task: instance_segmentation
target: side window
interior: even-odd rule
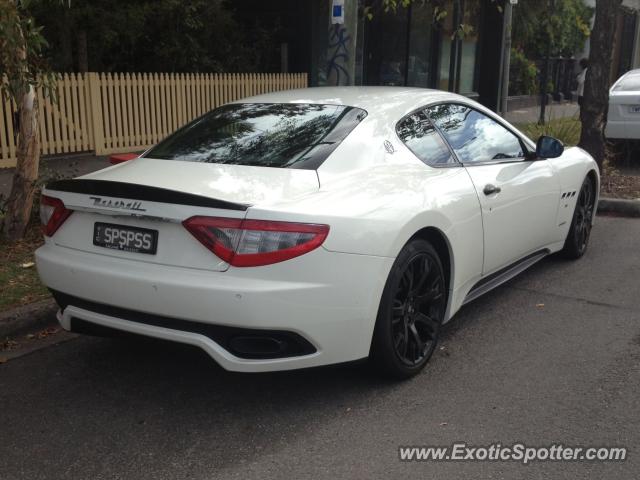
[[[420,159],[427,164],[432,165],[443,165],[456,163],[449,149],[440,135],[434,127],[424,111],[419,111],[408,116],[401,120],[396,127],[397,133],[400,138],[411,151]]]
[[[517,136],[489,117],[467,106],[459,104],[443,104],[429,107],[428,112],[431,119],[442,132],[462,163],[484,162],[505,159],[524,158],[523,146]]]

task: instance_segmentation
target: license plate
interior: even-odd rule
[[[640,113],[640,106],[630,106],[629,108],[629,112],[632,113]]]
[[[157,247],[158,231],[154,230],[113,224],[97,222],[94,225],[93,245],[118,250],[137,253],[152,254],[156,253]]]

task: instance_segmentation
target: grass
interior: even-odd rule
[[[519,129],[534,141],[543,135],[551,136],[560,140],[567,146],[574,146],[578,144],[580,138],[581,128],[580,120],[576,117],[566,117],[564,118],[548,119],[544,125],[540,125],[536,122],[515,125]]]
[[[42,234],[38,225],[31,225],[24,239],[14,244],[9,243],[0,239],[0,312],[11,308],[47,298],[49,293],[38,277],[34,263],[34,251],[43,243]]]

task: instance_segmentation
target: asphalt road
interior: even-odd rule
[[[423,374],[412,380],[398,384],[380,380],[359,365],[272,374],[243,375],[224,372],[196,349],[153,342],[131,342],[83,337],[43,349],[0,366],[0,479],[129,479],[406,478],[580,479],[585,478],[638,479],[640,472],[640,220],[599,217],[586,258],[574,263],[549,257],[517,279],[464,308],[446,330],[442,345]],[[522,442],[532,445],[628,446],[628,459],[623,463],[553,462],[528,464],[487,462],[405,463],[398,460],[398,445],[448,445],[458,440],[477,445]]]

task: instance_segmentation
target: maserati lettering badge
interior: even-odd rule
[[[140,211],[145,213],[146,209],[142,208],[142,203],[138,201],[116,200],[108,199],[104,199],[100,197],[94,197],[90,197],[93,201],[93,206],[97,206],[101,207],[118,209]]]

